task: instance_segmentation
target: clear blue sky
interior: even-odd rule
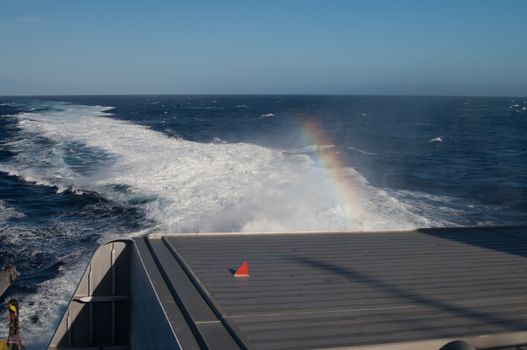
[[[275,93],[497,95],[527,95],[527,1],[523,0],[378,0],[317,0],[289,0],[141,1],[97,0],[83,1],[61,0],[0,0],[0,94],[96,94]]]

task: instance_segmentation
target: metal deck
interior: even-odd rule
[[[452,339],[466,339],[479,348],[486,348],[527,343],[527,227],[515,228],[429,229],[422,230],[357,233],[251,234],[160,235],[135,239],[143,255],[150,254],[157,263],[157,267],[198,343],[213,349],[239,348],[258,349],[362,348],[385,349],[437,349]],[[250,278],[234,278],[231,271],[246,260],[250,267]]]
[[[478,349],[525,349],[527,342],[527,227],[451,228],[355,233],[301,233],[157,235],[109,242],[98,249],[86,270],[49,346],[53,350],[78,349],[121,350],[132,349],[322,349],[437,350],[452,340],[466,340]],[[235,278],[232,272],[245,260],[249,265],[249,278]]]

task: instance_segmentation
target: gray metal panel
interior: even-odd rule
[[[117,240],[101,246],[95,253],[87,267],[62,319],[50,343],[49,348],[54,349],[94,347],[115,348],[128,346],[128,320],[121,319],[121,317],[128,317],[128,302],[130,298],[129,290],[130,255],[126,245],[131,245],[132,241],[121,241]]]
[[[187,311],[188,315],[194,323],[201,322],[205,322],[218,321],[218,319],[202,297],[197,291],[195,287],[185,272],[175,259],[173,255],[163,243],[159,240],[150,240],[150,244],[157,259],[170,284],[173,288],[177,298],[181,301]]]
[[[175,349],[200,349],[198,344],[190,328],[174,300],[143,238],[135,238],[134,243],[134,248],[132,252],[131,267],[131,291],[133,296],[131,309],[132,313],[131,322],[131,340],[130,349],[152,350],[164,348]]]
[[[190,276],[233,329],[255,349],[279,349],[344,347],[496,334],[527,330],[527,240],[527,227],[507,228],[432,229],[418,231],[350,233],[246,235],[199,235],[195,236],[165,235],[164,240],[177,252]],[[231,272],[245,260],[250,264],[250,278],[236,280]]]
[[[173,295],[179,303],[180,307],[184,310],[187,320],[194,329],[196,335],[204,347],[210,349],[239,349],[239,346],[208,304],[185,271],[180,265],[174,255],[162,241],[158,239],[152,239],[148,241],[152,248],[152,251],[159,263],[160,269],[164,275]]]
[[[92,259],[97,262],[97,267],[90,264],[89,279],[89,295],[93,295],[97,294],[99,296],[108,295],[112,295],[112,278],[111,273],[112,263],[112,256],[113,244],[105,244],[96,251]]]

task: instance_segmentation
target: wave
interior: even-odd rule
[[[289,150],[284,150],[283,153],[286,154],[290,154],[292,155],[297,154],[314,155],[319,152],[331,149],[333,149],[337,146],[329,144],[325,144],[327,145],[310,145],[302,147],[297,149]]]
[[[23,301],[23,311],[20,316],[20,324],[26,326],[22,328],[24,339],[30,343],[31,347],[44,348],[49,340],[49,336],[59,320],[61,312],[65,307],[73,286],[75,286],[84,264],[87,260],[86,249],[79,249],[57,252],[57,239],[63,241],[78,241],[80,235],[77,228],[58,223],[54,228],[49,227],[38,229],[32,226],[25,225],[18,219],[23,219],[25,215],[0,200],[0,262],[15,264],[20,271],[27,271],[29,267],[48,267],[43,270],[56,269],[61,272],[57,277],[43,281],[37,284],[33,293],[28,295],[26,290],[31,288],[23,281],[29,277],[22,274],[17,282],[20,288],[11,291],[10,296]],[[8,324],[8,319],[7,313],[1,312],[0,317],[0,324]],[[8,330],[3,327],[0,331],[0,338],[4,338]]]
[[[226,144],[217,142],[205,144],[170,137],[142,126],[111,118],[110,107],[94,106],[60,105],[51,111],[38,113],[22,113],[17,116],[22,135],[16,146],[18,154],[15,161],[1,165],[0,170],[40,184],[55,186],[60,190],[93,191],[115,201],[129,201],[130,197],[140,195],[155,198],[144,205],[147,215],[158,224],[160,229],[178,232],[189,231],[217,231],[326,230],[372,229],[415,226],[427,221],[396,205],[387,212],[372,194],[376,191],[357,173],[346,178],[347,186],[358,187],[355,192],[373,197],[356,197],[353,203],[340,203],[332,179],[308,155],[286,153],[247,143]],[[87,149],[104,153],[111,162],[102,163],[97,172],[84,177],[65,162],[65,148],[72,142],[83,145]],[[34,141],[44,137],[50,149],[36,157],[28,156],[43,146]],[[131,190],[128,195],[111,189],[113,184],[127,185]],[[360,213],[348,215],[351,206],[369,208]]]
[[[6,224],[9,219],[15,218],[20,219],[25,217],[25,215],[8,206],[4,201],[0,199],[0,228],[1,228]]]
[[[434,213],[433,217],[433,221],[430,222],[431,226],[472,226],[476,225],[481,226],[498,225],[503,223],[495,220],[496,214],[504,209],[498,206],[486,205],[480,203],[468,201],[457,197],[442,195],[433,195],[425,192],[404,190],[387,190],[390,196],[395,198],[413,212],[420,215],[429,217],[430,213]],[[481,217],[488,218],[482,221]],[[480,214],[485,212],[485,216]]]
[[[319,152],[337,148],[336,145],[329,144],[325,144],[323,145],[311,145],[290,151],[285,151],[286,153],[295,154],[314,154]],[[346,148],[353,151],[366,155],[371,156],[376,156],[379,154],[375,153],[366,151],[355,147],[349,146],[346,147]]]
[[[223,107],[211,106],[185,106],[180,108],[183,110],[224,110],[224,108]]]
[[[347,147],[347,148],[353,151],[355,151],[365,155],[373,156],[377,156],[379,154],[375,153],[369,152],[361,149],[350,146]]]

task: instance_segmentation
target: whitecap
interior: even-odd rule
[[[370,152],[357,148],[350,146],[347,147],[347,148],[354,151],[359,152],[359,153],[371,156],[377,156],[378,154]]]
[[[221,139],[222,138],[214,137],[213,140],[214,143],[219,143],[226,144],[227,142]]]

